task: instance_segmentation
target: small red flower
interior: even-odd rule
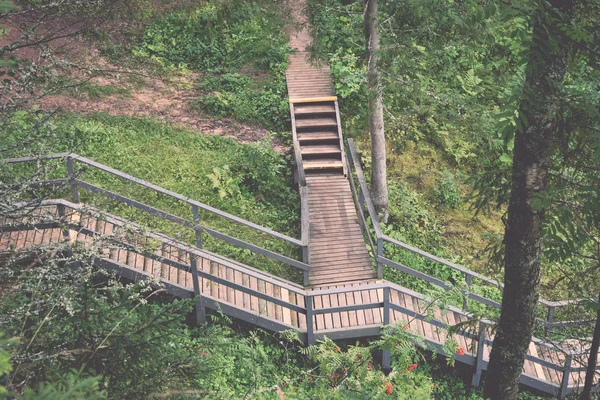
[[[386,381],[385,388],[385,393],[389,395],[391,395],[393,391],[393,385],[391,383],[387,382]]]
[[[360,354],[356,354],[358,355],[356,357],[357,361],[361,361],[361,357],[362,358]]]
[[[456,350],[458,351],[456,351],[459,356],[463,356],[465,353],[465,349],[461,347]]]
[[[372,363],[369,363],[367,367],[369,371],[372,370],[373,366]]]
[[[308,376],[307,380],[308,379],[310,381],[314,380],[313,379],[312,376]]]
[[[409,371],[411,371],[417,368],[418,365],[415,363],[411,364],[407,369]]]
[[[336,380],[340,378],[340,375],[336,373],[337,374],[333,374],[331,377],[332,380]]]

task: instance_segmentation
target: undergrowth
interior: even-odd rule
[[[276,131],[282,131],[289,127],[289,115],[285,82],[288,48],[285,33],[285,5],[280,2],[235,0],[226,2],[209,1],[193,6],[189,6],[154,17],[146,27],[137,45],[132,48],[134,59],[149,60],[166,67],[201,72],[197,89],[199,97],[192,105],[207,113],[220,117],[232,117],[242,122],[255,123]]]
[[[293,237],[300,237],[298,225],[299,205],[298,195],[292,188],[290,160],[285,156],[274,151],[268,142],[243,145],[230,138],[202,135],[149,120],[96,114],[89,116],[63,115],[52,120],[52,134],[55,138],[46,152],[74,152],[116,169],[247,220]],[[187,219],[193,221],[191,208],[186,204],[101,171],[76,165],[81,179]],[[82,190],[83,202],[191,243],[195,242],[194,232],[123,204]],[[200,224],[240,239],[294,258],[298,257],[297,249],[289,244],[205,211],[200,211]],[[298,280],[300,275],[294,269],[236,246],[231,245],[205,234],[204,248],[289,279]],[[39,121],[34,114],[18,113],[13,116],[9,140],[20,140],[19,135],[27,132]],[[64,178],[65,170],[53,171]],[[13,155],[17,155],[21,149],[15,149]],[[16,169],[8,172],[16,175]]]

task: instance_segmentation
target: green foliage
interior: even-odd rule
[[[291,170],[288,157],[276,152],[265,142],[243,145],[230,138],[203,135],[148,120],[99,114],[87,117],[64,115],[52,120],[52,139],[36,151],[40,154],[51,152],[72,151],[114,168],[227,212],[294,237],[299,237],[298,226],[299,200],[292,186]],[[191,211],[189,206],[102,172],[82,169],[78,171],[82,179],[192,221]],[[82,191],[82,198],[86,203],[190,243],[195,243],[194,232],[114,201]],[[202,211],[200,224],[291,257],[297,257],[296,249],[286,243]],[[209,236],[205,237],[204,248],[289,279],[299,279],[299,274],[284,265]],[[40,120],[34,114],[18,113],[13,116],[8,135],[3,138],[9,142],[20,142]],[[18,156],[31,149],[20,147],[5,155]],[[54,175],[50,174],[46,178],[64,177],[65,170],[53,171]],[[19,171],[9,168],[5,173],[13,177]]]
[[[444,205],[451,208],[455,208],[460,205],[461,199],[460,190],[455,180],[454,174],[445,167],[442,171],[442,175],[440,180],[439,185],[435,190],[435,195],[439,202]]]
[[[285,78],[285,71],[289,49],[284,31],[284,5],[278,2],[254,1],[250,2],[236,0],[227,2],[209,1],[155,18],[146,28],[138,45],[133,48],[133,55],[140,59],[152,59],[167,68],[191,69],[217,75],[204,76],[199,81],[198,89],[201,95],[193,105],[217,117],[232,117],[241,122],[259,124],[276,131],[284,131],[289,124],[289,116]]]
[[[154,57],[172,64],[200,70],[218,72],[229,71],[246,66],[267,70],[273,67],[273,62],[277,63],[287,55],[286,41],[283,31],[283,22],[280,18],[277,7],[256,1],[250,2],[235,0],[226,2],[216,1],[208,1],[194,7],[189,7],[157,18],[145,29],[141,42],[133,51],[135,56],[144,58]]]
[[[284,131],[289,125],[289,105],[287,99],[287,89],[284,74],[279,72],[270,76],[253,76],[237,73],[229,73],[216,77],[208,77],[199,83],[199,88],[201,95],[196,104],[199,108],[217,117],[232,117],[241,122],[256,123],[276,131]]]

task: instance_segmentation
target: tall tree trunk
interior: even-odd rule
[[[369,98],[369,127],[370,131],[372,160],[371,187],[373,203],[383,222],[387,222],[388,216],[388,195],[386,175],[386,151],[384,129],[382,95],[381,76],[378,66],[378,58],[379,44],[377,0],[365,0],[365,7],[364,22],[365,30],[367,75]]]
[[[580,398],[580,400],[589,400],[591,396],[591,392],[593,385],[594,378],[596,374],[596,369],[598,361],[598,354],[600,350],[600,294],[598,298],[599,306],[597,312],[594,332],[589,356],[584,385]]]
[[[534,19],[533,38],[519,113],[523,127],[515,133],[511,196],[508,209],[508,218],[504,236],[505,252],[505,269],[503,297],[501,314],[491,353],[483,396],[493,399],[516,399],[520,376],[531,339],[539,293],[540,271],[542,247],[541,223],[545,212],[533,206],[536,198],[547,187],[549,166],[555,147],[558,129],[557,110],[559,88],[567,69],[570,45],[555,27],[556,10],[540,9]],[[564,11],[570,11],[571,4],[563,0],[550,0],[551,5]]]

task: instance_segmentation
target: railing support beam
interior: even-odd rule
[[[486,334],[487,325],[481,321],[479,324],[479,329],[480,329],[476,355],[474,372],[472,379],[472,387],[479,387],[481,382],[481,378],[483,367],[483,359],[484,349]]]
[[[192,205],[193,219],[194,219],[195,229],[196,247],[202,249],[203,245],[202,238],[202,228],[200,224],[199,212],[199,208],[195,205]]]
[[[572,362],[572,355],[570,354],[566,357],[563,371],[563,375],[560,389],[559,398],[562,399],[566,397],[568,390],[568,385],[571,372],[570,370]]]
[[[306,317],[307,337],[307,345],[313,345],[315,342],[315,338],[313,318],[314,314],[313,313],[313,295],[306,295],[305,298]]]
[[[78,186],[76,182],[76,178],[74,169],[73,160],[70,156],[66,158],[66,163],[69,181],[71,186],[71,190],[72,198],[74,203],[80,203],[80,198],[78,190]]]
[[[383,311],[383,325],[386,326],[390,324],[390,289],[387,285],[385,288],[384,286],[383,297],[384,308]],[[382,355],[382,368],[385,375],[391,371],[391,351],[388,349],[384,349]]]
[[[197,263],[197,258],[192,256],[191,259],[191,269],[195,299],[196,301],[194,307],[194,315],[195,321],[197,326],[204,324],[206,321],[206,313],[205,306],[201,291],[200,279],[198,274]]]

